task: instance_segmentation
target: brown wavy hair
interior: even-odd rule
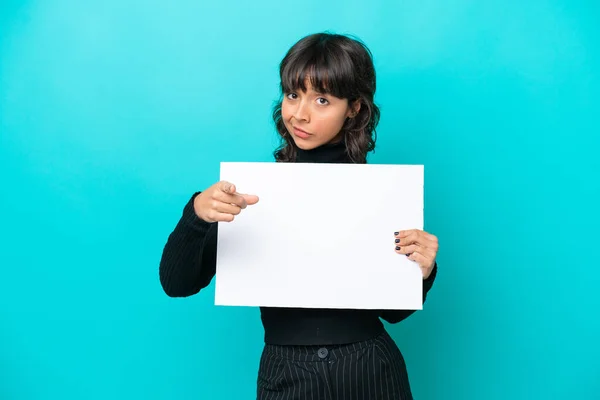
[[[376,85],[376,75],[371,52],[361,40],[348,36],[329,33],[316,33],[303,38],[291,47],[281,62],[279,67],[281,96],[299,90],[306,91],[305,83],[307,79],[315,90],[348,100],[350,104],[359,101],[361,105],[358,115],[346,120],[342,128],[342,137],[346,147],[347,154],[354,163],[366,163],[367,154],[375,149],[376,130],[380,117],[380,111],[374,100]],[[282,96],[274,106],[272,116],[281,140],[279,147],[274,151],[275,161],[292,162],[296,159],[296,146],[285,126],[281,116]]]

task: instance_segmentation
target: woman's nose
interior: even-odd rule
[[[308,122],[310,118],[309,107],[308,108],[309,105],[304,101],[300,101],[294,111],[294,115],[295,119],[300,120],[306,121]]]

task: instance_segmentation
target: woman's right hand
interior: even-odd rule
[[[199,194],[194,198],[194,209],[197,216],[201,219],[207,222],[230,222],[234,220],[234,217],[249,205],[253,205],[257,203],[259,199],[256,195],[250,195],[237,193],[234,184],[224,181],[220,181]]]

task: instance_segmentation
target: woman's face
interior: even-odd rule
[[[358,111],[360,105],[358,102],[354,110],[346,99],[341,99],[331,95],[316,92],[307,81],[306,86],[307,90],[295,92],[286,93],[283,100],[281,109],[282,119],[288,131],[299,148],[309,150],[340,139],[341,130],[346,119],[355,115]]]

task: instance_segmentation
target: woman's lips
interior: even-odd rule
[[[302,139],[306,139],[310,137],[312,135],[296,127],[293,127],[293,131],[296,136]]]

